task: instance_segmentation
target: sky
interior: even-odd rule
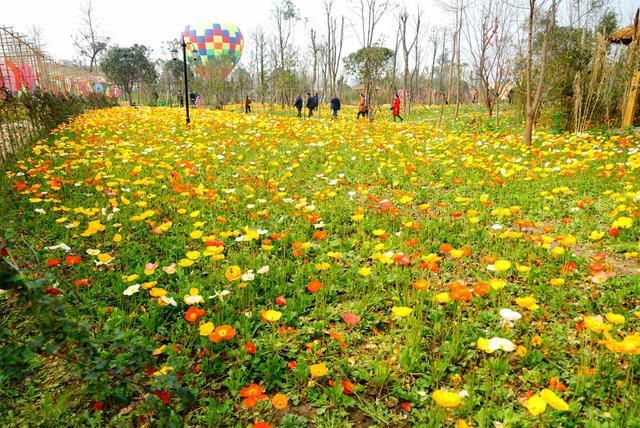
[[[191,0],[187,1],[145,0],[92,0],[101,33],[110,37],[113,45],[128,46],[138,42],[152,48],[154,59],[169,58],[169,53],[162,53],[162,42],[177,38],[186,25],[219,22],[229,22],[239,26],[245,38],[245,54],[242,59],[243,64],[248,64],[249,58],[246,51],[250,42],[249,34],[258,26],[262,26],[268,34],[273,26],[270,22],[270,12],[273,7],[273,0]],[[31,26],[41,27],[46,51],[53,58],[71,60],[77,58],[72,43],[72,38],[80,24],[80,11],[83,0],[29,0],[24,3],[20,1],[5,1],[0,16],[0,26],[11,26],[16,30],[28,34]],[[324,32],[323,0],[294,0],[299,7],[301,16],[305,19],[296,29],[296,43],[300,46],[308,46],[309,26],[314,26],[320,34]],[[454,18],[442,8],[437,0],[396,0],[396,4],[406,4],[408,11],[415,10],[418,3],[424,12],[424,22],[430,26],[447,24]],[[623,19],[625,25],[630,22],[638,4],[637,0],[608,0],[609,5],[614,8]],[[395,21],[398,8],[389,11],[380,25],[378,34],[386,35],[387,45],[392,45],[395,40]],[[360,46],[352,26],[347,24],[345,41],[344,54],[354,51]],[[335,0],[338,14],[343,14],[354,19],[356,15],[348,8],[352,0]]]

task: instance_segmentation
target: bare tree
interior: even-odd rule
[[[344,25],[345,19],[343,15],[340,20],[339,33],[338,30],[338,19],[332,16],[332,11],[334,4],[334,0],[325,0],[324,3],[327,27],[327,40],[326,44],[327,58],[327,67],[330,91],[335,95],[337,90],[336,84],[342,52],[344,37]]]
[[[317,42],[317,32],[311,27],[310,34],[312,51],[313,59],[313,64],[311,86],[311,93],[315,93],[316,87],[317,78],[318,70],[318,55],[320,51],[320,48]]]
[[[91,0],[87,0],[81,7],[81,18],[80,27],[77,33],[73,38],[73,45],[80,56],[89,59],[89,70],[93,72],[99,58],[102,53],[106,52],[107,45],[110,39],[100,34],[99,25],[95,17],[95,11]]]
[[[267,74],[266,65],[267,67],[266,60],[265,49],[267,45],[267,41],[263,29],[258,26],[252,34],[254,49],[254,56],[255,74],[257,83],[259,98],[261,103],[265,103],[266,83],[266,72]]]
[[[533,79],[533,50],[534,28],[537,5],[537,0],[529,0],[527,53],[526,86],[526,113],[524,138],[526,144],[530,146],[532,142],[532,135],[534,126],[540,106],[545,76],[547,59],[549,50],[549,37],[555,26],[556,14],[559,0],[551,0],[551,4],[548,14],[546,27],[543,35],[543,39],[538,77],[538,81],[536,85],[534,94]]]
[[[404,68],[403,71],[403,90],[405,97],[404,110],[407,114],[410,110],[410,104],[412,100],[412,97],[408,90],[410,73],[409,57],[412,51],[417,44],[421,21],[421,12],[418,6],[418,11],[415,20],[415,34],[412,41],[408,43],[407,31],[409,14],[406,8],[403,8],[399,15],[399,31],[402,47]]]
[[[431,105],[433,104],[433,86],[436,60],[438,49],[438,45],[440,41],[439,36],[440,28],[433,28],[430,35],[429,40],[432,45],[432,62],[430,72],[430,76],[428,86],[428,104]]]
[[[41,26],[36,24],[32,24],[28,30],[28,35],[30,40],[33,44],[38,50],[43,51],[46,49],[46,43],[43,36],[44,32],[44,28]]]

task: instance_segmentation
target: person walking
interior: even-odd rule
[[[397,117],[398,118],[399,118],[402,123],[403,119],[400,115],[400,107],[401,103],[399,95],[396,92],[391,109],[393,117],[393,121],[395,122]]]
[[[366,117],[367,110],[365,97],[363,93],[360,93],[359,103],[358,105],[358,109],[357,120],[361,117]]]
[[[195,102],[195,106],[198,108],[201,108],[203,106],[203,102],[202,99],[199,94],[196,94]]]
[[[301,117],[301,112],[303,105],[303,100],[301,96],[299,94],[293,105],[297,110],[297,117]]]
[[[330,101],[330,107],[332,111],[333,117],[336,118],[338,117],[338,110],[340,110],[341,106],[340,100],[338,97],[334,96]]]
[[[315,97],[310,95],[310,93],[307,93],[308,98],[307,99],[306,106],[308,110],[308,117],[311,117],[313,114],[313,110],[317,107],[316,103],[315,105],[316,99]]]
[[[180,108],[184,107],[184,96],[182,91],[180,89],[177,94],[177,97],[179,105]]]
[[[189,95],[189,100],[191,105],[194,106],[195,106],[196,99],[196,95],[192,90]]]
[[[245,113],[251,113],[251,100],[248,95],[247,95],[245,99]]]

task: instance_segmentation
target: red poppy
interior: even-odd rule
[[[346,324],[351,325],[356,325],[360,322],[360,318],[357,314],[350,312],[346,312],[342,315],[342,319]]]
[[[90,281],[92,280],[89,278],[84,278],[86,279],[82,279],[75,282],[75,285],[79,287],[81,286],[85,286],[89,287],[93,285]]]
[[[96,411],[102,411],[103,407],[103,403],[100,401],[94,401],[92,405],[93,409]]]
[[[195,323],[199,318],[205,315],[205,310],[203,309],[197,308],[193,306],[190,306],[188,310],[186,311],[184,316],[187,322],[191,323]]]
[[[170,393],[169,391],[155,391],[154,394],[159,398],[160,398],[164,405],[168,405],[169,401]]]
[[[323,284],[318,280],[312,280],[307,286],[308,291],[309,291],[312,293],[314,293],[318,291],[322,288]]]
[[[283,295],[276,297],[275,301],[278,306],[284,306],[286,303],[286,299],[284,295]]]
[[[347,395],[353,395],[354,393],[354,391],[355,385],[353,384],[348,380],[343,380],[341,383],[343,387],[343,393]]]
[[[247,353],[251,355],[255,352],[256,348],[256,347],[253,343],[249,342],[250,343],[245,343],[243,346]]]
[[[45,291],[45,294],[48,295],[61,295],[64,293],[58,289],[54,287],[52,287]]]
[[[68,255],[70,256],[66,256],[65,260],[67,265],[72,266],[78,264],[81,260],[81,256],[77,255]]]
[[[53,259],[46,262],[46,265],[49,267],[51,267],[59,265],[61,263],[60,259],[56,259],[58,258],[54,259]]]
[[[272,425],[269,423],[264,421],[260,421],[258,422],[257,422],[252,425],[251,424],[251,428],[272,428]]]

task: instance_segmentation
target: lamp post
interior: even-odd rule
[[[186,63],[186,44],[183,38],[180,43],[180,45],[182,48],[183,63],[184,83],[184,88],[185,92],[184,95],[186,115],[186,124],[190,124],[189,106],[190,100],[188,88],[187,61]],[[178,59],[178,51],[175,47],[171,52],[174,61]]]

